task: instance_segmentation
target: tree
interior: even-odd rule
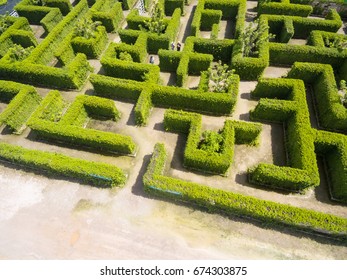
[[[164,22],[164,13],[163,9],[159,3],[157,2],[156,2],[150,13],[151,17],[144,22],[145,28],[147,30],[150,32],[157,33],[159,36],[165,30],[166,26]],[[143,27],[144,26],[140,25],[140,29],[143,29]]]
[[[275,35],[271,34],[271,33],[264,37],[264,33],[270,28],[268,26],[264,25],[260,25],[258,20],[257,20],[253,23],[249,23],[241,34],[239,39],[242,43],[242,52],[245,57],[256,56],[259,52],[259,47],[262,43],[267,41],[271,38],[275,38]]]
[[[34,48],[33,46],[26,48],[24,48],[20,45],[15,44],[12,48],[9,49],[9,55],[11,62],[21,61],[28,57],[31,52]]]
[[[93,38],[97,35],[95,33],[97,29],[97,27],[101,25],[101,21],[97,21],[93,22],[90,18],[83,18],[82,20],[78,22],[73,31],[74,38],[75,37],[83,37],[87,39]]]
[[[205,130],[202,135],[203,139],[201,140],[199,144],[199,148],[209,153],[217,153],[221,152],[221,147],[223,142],[223,138],[222,135],[217,132],[208,130]]]
[[[227,92],[230,86],[232,81],[231,77],[234,72],[234,70],[228,70],[228,65],[226,64],[223,65],[221,61],[219,61],[218,64],[214,65],[213,67],[209,67],[207,71],[209,91],[223,93]]]
[[[341,80],[340,83],[340,88],[342,92],[341,101],[343,105],[347,108],[347,85],[345,80]]]

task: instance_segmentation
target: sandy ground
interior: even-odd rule
[[[303,195],[295,194],[287,194],[251,185],[247,182],[247,169],[261,162],[274,163],[278,165],[286,165],[282,126],[278,124],[263,124],[259,147],[236,146],[234,160],[228,177],[210,176],[188,171],[181,165],[186,138],[182,135],[164,132],[163,127],[163,116],[166,109],[154,108],[147,127],[135,127],[134,104],[116,101],[117,106],[123,117],[117,122],[90,120],[87,127],[131,136],[139,147],[136,157],[99,155],[99,154],[38,140],[27,128],[21,136],[5,134],[0,135],[2,141],[29,148],[61,153],[84,159],[114,164],[125,170],[129,175],[127,183],[122,189],[99,189],[62,179],[50,178],[16,169],[12,167],[0,165],[0,258],[7,259],[347,259],[347,248],[324,239],[279,229],[269,229],[254,222],[212,214],[146,196],[143,191],[142,179],[155,143],[164,142],[168,150],[170,166],[169,175],[226,190],[334,214],[347,218],[347,207],[330,201],[322,164],[320,160],[321,185]],[[250,99],[250,91],[255,88],[257,82],[241,82],[237,105],[231,117],[203,116],[203,129],[219,130],[227,118],[249,122],[249,111],[255,107],[257,102]],[[181,27],[178,38],[182,43],[189,33],[190,12],[196,0],[194,1],[181,21]],[[89,81],[81,92],[62,92],[65,99],[71,103],[79,93],[94,94]],[[268,67],[263,76],[275,78],[284,75],[290,68]],[[163,85],[174,85],[176,78],[174,73],[160,73]],[[219,36],[230,36],[230,26],[226,21],[222,26]],[[193,88],[198,85],[199,77],[190,76],[186,88]],[[95,73],[102,73],[101,64],[96,60],[91,60]],[[48,93],[49,89],[36,88],[43,97]],[[37,37],[41,37],[42,29],[37,26],[35,30]],[[112,33],[109,40],[117,42],[119,38]],[[248,9],[251,13],[255,2],[250,2]]]

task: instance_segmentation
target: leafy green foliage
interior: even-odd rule
[[[332,48],[336,48],[339,50],[337,51],[342,51],[346,49],[347,47],[347,39],[339,36],[340,37],[336,37],[332,40],[328,40],[330,39],[326,37],[324,42],[326,47]]]
[[[126,180],[126,174],[119,168],[112,165],[98,162],[88,161],[67,156],[57,153],[46,152],[26,149],[21,147],[4,143],[0,143],[0,159],[15,164],[50,174],[58,175],[79,180],[85,183],[91,184],[97,186],[104,187],[123,186]]]
[[[129,61],[133,61],[133,59],[131,55],[132,54],[127,53],[129,52],[123,51],[125,52],[120,52],[119,54],[119,58],[120,60]]]
[[[229,192],[212,187],[185,181],[163,175],[167,158],[167,153],[164,144],[157,143],[154,148],[153,154],[151,160],[143,177],[144,188],[147,193],[171,199],[179,200],[194,204],[214,212],[219,212],[230,215],[239,215],[253,218],[267,223],[291,226],[292,228],[306,231],[319,233],[323,232],[332,236],[342,238],[346,238],[347,232],[347,219],[324,213],[274,202],[264,200],[249,196]]]
[[[163,33],[165,31],[166,25],[164,21],[164,12],[162,6],[158,3],[160,2],[156,2],[150,13],[150,18],[148,19],[144,22],[145,29],[149,31],[150,32],[155,33],[159,35]],[[139,29],[143,28],[141,24]]]
[[[249,23],[241,34],[239,39],[241,40],[242,44],[242,51],[243,55],[247,57],[251,57],[255,56],[259,53],[259,49],[260,45],[272,38],[276,36],[272,34],[268,34],[268,36],[263,36],[263,33],[267,31],[269,28],[267,25],[259,24],[259,20],[256,20],[255,22]]]
[[[200,142],[198,148],[205,151],[210,154],[211,153],[217,153],[221,152],[222,142],[223,144],[223,138],[220,133],[213,131],[207,130],[202,133],[202,138],[203,138]]]
[[[21,61],[28,57],[34,48],[33,46],[26,48],[24,48],[20,45],[15,44],[12,48],[9,49],[9,57],[11,62]]]
[[[229,66],[226,64],[223,65],[221,61],[220,61],[215,65],[207,70],[207,73],[209,81],[209,91],[215,92],[224,93],[228,92],[233,80],[232,79],[232,75],[234,74],[234,70],[228,70]]]
[[[74,37],[83,37],[87,39],[94,38],[96,37],[96,33],[97,27],[101,25],[101,22],[99,21],[94,22],[89,18],[83,18],[82,20],[78,22],[73,31]]]
[[[10,26],[10,22],[8,20],[9,15],[7,11],[7,13],[3,15],[0,15],[0,35]]]
[[[347,85],[345,80],[341,80],[340,83],[340,88],[342,92],[343,95],[341,97],[342,104],[347,108]]]

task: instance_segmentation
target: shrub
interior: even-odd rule
[[[124,18],[123,12],[122,9],[122,3],[115,0],[97,0],[96,3],[90,10],[93,21],[99,21],[101,22],[103,26],[105,26],[107,32],[112,32],[117,30],[120,26],[120,24]]]
[[[171,199],[178,200],[194,204],[214,212],[221,212],[232,216],[239,215],[262,221],[267,223],[290,226],[295,229],[322,234],[322,232],[331,236],[342,238],[346,237],[347,223],[347,219],[332,215],[269,201],[262,200],[254,197],[234,193],[174,178],[168,177],[163,174],[166,162],[167,155],[164,145],[159,143],[155,145],[153,154],[151,160],[143,177],[144,188],[147,193]]]
[[[100,97],[82,96],[77,98],[59,122],[54,122],[44,119],[46,108],[42,106],[38,108],[38,112],[34,114],[28,123],[30,127],[39,137],[74,145],[83,148],[90,148],[108,152],[127,154],[133,154],[136,148],[135,144],[130,137],[109,132],[105,132],[92,129],[85,129],[82,127],[85,123],[89,115],[110,118],[115,120],[119,118],[119,114],[114,105],[114,101],[101,99]],[[55,91],[44,100],[44,104],[51,107],[60,109],[61,99]],[[59,105],[54,105],[56,101]],[[57,115],[56,109],[54,114]]]
[[[23,166],[31,169],[49,174],[57,175],[66,177],[76,179],[84,183],[91,184],[96,186],[105,187],[121,186],[125,184],[126,176],[122,170],[115,166],[103,163],[88,161],[67,156],[58,153],[54,153],[35,150],[31,150],[8,144],[0,143],[0,159],[16,165]]]
[[[252,95],[262,98],[256,108],[251,113],[251,119],[260,119],[268,121],[285,122],[286,137],[285,142],[288,158],[288,163],[290,167],[281,167],[262,163],[250,170],[250,180],[254,183],[272,187],[285,189],[291,191],[299,191],[319,185],[319,176],[313,144],[314,140],[312,135],[311,128],[306,100],[305,88],[303,82],[299,80],[281,79],[265,79],[260,81]],[[271,98],[290,99],[288,100],[269,100],[264,98]]]
[[[33,87],[27,86],[20,84],[12,82],[6,81],[0,81],[1,93],[1,101],[4,102],[9,103],[5,109],[0,115],[0,124],[6,124],[10,129],[16,133],[20,133],[23,127],[28,119],[40,102],[41,98]]]
[[[292,4],[288,0],[288,3],[283,1],[284,2],[259,2],[258,7],[258,14],[270,14],[287,15],[303,17],[307,17],[312,13],[313,9],[311,5]]]
[[[332,67],[330,65],[322,64],[301,63],[297,62],[293,66],[287,76],[291,78],[300,78],[306,83],[311,85],[314,92],[313,96],[315,100],[317,111],[318,111],[319,125],[328,130],[339,130],[345,132],[347,131],[347,111],[341,102],[338,92],[334,74]]]
[[[330,190],[330,193],[333,200],[338,200],[343,202],[347,202],[347,146],[346,137],[340,134],[325,131],[317,130],[315,132],[315,144],[316,152],[324,157],[327,167]]]

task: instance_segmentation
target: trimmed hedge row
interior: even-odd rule
[[[38,136],[47,139],[53,140],[84,147],[124,154],[134,154],[136,146],[131,137],[92,129],[85,129],[81,126],[84,124],[89,113],[96,115],[102,112],[102,116],[106,116],[114,119],[119,117],[119,114],[114,106],[113,102],[109,100],[103,100],[99,97],[79,97],[70,107],[64,116],[62,117],[60,122],[54,122],[44,119],[47,115],[47,109],[52,107],[58,109],[62,107],[61,97],[59,97],[59,93],[53,90],[45,99],[35,113],[31,118],[28,123],[31,129],[36,132]]]
[[[160,49],[169,49],[169,46],[172,41],[175,41],[175,39],[179,30],[180,23],[181,9],[176,9],[173,14],[170,20],[168,19],[163,19],[167,26],[163,34],[158,35],[158,34],[150,32],[145,32],[148,38],[147,41],[147,52],[150,53],[157,54]],[[140,31],[139,25],[143,25],[144,21],[148,18],[138,15],[138,10],[136,9],[129,13],[126,19],[128,23],[128,29],[118,31],[122,41],[128,44],[134,44],[137,37],[144,33]]]
[[[236,22],[235,27],[235,38],[237,38],[241,33],[244,27],[245,22],[246,6],[246,1],[242,0],[199,0],[194,15],[191,26],[191,32],[192,36],[200,37],[200,30],[211,30],[214,23],[219,23],[220,19],[226,20],[232,20]],[[220,11],[223,17],[219,18]]]
[[[86,0],[81,0],[67,16],[50,32],[47,36],[33,51],[30,56],[24,61],[28,63],[42,64],[46,65],[51,62],[54,56],[54,52],[64,39],[72,30],[76,22],[86,14],[88,10],[88,6]]]
[[[292,20],[294,29],[294,33],[293,38],[300,39],[306,39],[313,30],[318,30],[332,32],[337,32],[342,25],[342,21],[338,13],[333,9],[331,9],[326,16],[324,20],[320,19],[300,17],[298,16],[272,15],[262,15],[260,16],[266,18],[270,27],[269,33],[270,32],[274,34],[279,34],[280,30],[277,29],[282,27],[285,20]],[[277,27],[275,31],[273,27]]]
[[[42,172],[51,175],[57,175],[74,179],[77,179],[84,183],[102,187],[111,187],[124,185],[126,180],[126,175],[121,169],[115,166],[103,163],[88,161],[67,156],[61,154],[27,149],[21,147],[3,143],[0,143],[0,159],[7,162]]]
[[[312,13],[313,9],[312,5],[293,4],[288,0],[283,1],[283,0],[280,2],[261,2],[263,1],[258,2],[258,14],[270,14],[283,15],[287,15],[303,17],[307,17]]]
[[[6,124],[10,129],[16,133],[18,133],[40,102],[41,98],[33,87],[7,81],[0,81],[0,100],[3,102],[9,103],[5,109],[0,115],[0,124]]]
[[[115,105],[114,101],[96,96],[91,96],[81,95],[76,97],[74,101],[70,106],[64,116],[61,118],[60,123],[62,125],[69,125],[84,126],[88,118],[94,116],[97,118],[103,118],[110,119],[115,121],[120,119],[120,114],[117,109]]]
[[[278,43],[269,43],[270,62],[276,64],[291,65],[296,62],[326,63],[331,65],[336,69],[342,67],[344,61],[347,57],[347,51],[338,51],[337,49],[333,48],[318,47],[306,45],[290,45]]]
[[[40,22],[46,33],[48,33],[52,31],[58,23],[62,21],[63,20],[63,16],[60,11],[59,9],[52,9]]]
[[[25,18],[20,17],[20,18],[11,17],[7,17],[6,20],[8,22],[9,26],[1,35],[0,33],[0,57],[2,57],[7,53],[10,48],[14,46],[13,37],[18,31],[30,31],[32,35],[29,35],[31,39],[30,41],[32,41],[36,43],[36,39],[33,38],[33,36],[28,20]],[[20,44],[20,41],[15,43]]]
[[[83,37],[76,37],[71,40],[71,44],[73,49],[75,53],[84,53],[87,57],[89,59],[93,58],[95,59],[99,57],[102,52],[105,48],[108,41],[108,37],[104,26],[98,26],[95,33],[95,37],[93,37],[89,39],[87,39]]]
[[[242,80],[257,80],[262,74],[265,69],[269,64],[269,44],[267,41],[262,43],[259,47],[258,53],[258,57],[247,57],[243,56],[243,50],[242,52],[243,43],[241,40],[237,40],[233,48],[231,65],[233,69],[235,69],[237,74],[240,75]],[[268,26],[267,17],[261,16],[259,20],[259,24],[266,27]],[[269,33],[267,29],[260,35],[263,38],[267,38]]]
[[[175,10],[176,8],[180,8],[181,12],[182,15],[184,11],[185,0],[164,0],[164,7],[165,15],[167,16],[171,16]]]
[[[323,155],[327,165],[328,177],[330,184],[330,192],[332,199],[341,201],[347,203],[347,137],[343,135],[319,130],[315,131],[316,136],[315,141],[315,145],[317,153]]]
[[[281,167],[269,164],[260,164],[256,167],[250,170],[250,178],[251,182],[275,188],[280,188],[291,191],[301,191],[310,187],[314,187],[319,185],[319,176],[314,149],[314,140],[310,123],[308,108],[306,102],[306,95],[304,83],[300,80],[286,79],[261,79],[258,84],[252,95],[262,98],[257,106],[251,113],[251,118],[253,119],[270,121],[285,122],[285,130],[286,134],[285,145],[286,147],[289,167]],[[264,98],[270,98],[289,99],[287,100],[269,100]]]
[[[118,0],[97,0],[90,10],[92,19],[94,21],[98,21],[102,22],[102,25],[105,26],[107,32],[110,32],[117,31],[120,26],[120,23],[123,21],[124,17],[122,7],[122,3],[117,1]]]
[[[71,2],[70,4],[70,0],[44,0],[44,2],[45,6],[52,7],[54,7],[59,8],[59,9],[64,16],[66,16],[73,8]]]
[[[20,17],[25,17],[31,23],[29,24],[34,24],[38,25],[42,19],[46,16],[53,10],[59,10],[59,9],[46,6],[40,6],[34,5],[32,0],[23,0],[17,4],[14,8]]]
[[[233,160],[234,144],[234,130],[229,122],[227,120],[221,133],[223,140],[220,153],[214,152],[213,154],[198,148],[201,137],[202,124],[201,115],[198,114],[172,110],[166,110],[164,117],[164,124],[165,130],[173,132],[180,132],[188,135],[188,136],[184,153],[184,166],[192,169],[210,173],[225,175],[227,172]],[[183,128],[189,128],[186,130]]]
[[[235,141],[241,144],[246,143],[256,143],[261,129],[259,125],[229,120],[225,121],[223,129],[219,132],[223,138],[223,141],[220,148],[220,152],[208,152],[199,148],[199,144],[201,139],[202,127],[202,119],[200,114],[191,113],[173,110],[166,110],[164,117],[164,126],[166,131],[188,134],[188,136],[184,153],[184,165],[185,167],[210,173],[226,175],[233,159],[234,147]],[[236,130],[239,137],[236,141]],[[247,135],[249,131],[251,134]]]
[[[179,90],[175,87],[161,86],[153,84],[149,87],[149,85],[139,82],[114,78],[105,76],[92,74],[90,80],[93,85],[95,91],[98,96],[114,99],[119,99],[137,101],[140,103],[145,102],[145,105],[136,105],[137,110],[144,108],[145,112],[135,114],[138,116],[148,116],[151,105],[188,110],[217,115],[227,115],[231,113],[234,107],[238,93],[239,87],[239,78],[236,74],[232,76],[233,81],[228,93],[215,93],[192,90],[184,89],[180,88]],[[146,95],[144,97],[140,97],[142,93]],[[143,117],[139,117],[141,120]]]
[[[301,63],[297,62],[293,66],[287,76],[291,78],[300,78],[306,83],[312,86],[314,98],[318,114],[319,123],[324,129],[331,130],[335,130],[347,132],[347,110],[343,105],[340,99],[338,92],[334,74],[332,67],[330,65],[322,64]]]
[[[347,235],[347,219],[328,214],[291,206],[289,205],[259,199],[249,196],[234,193],[170,177],[163,175],[167,157],[166,151],[164,145],[159,143],[155,145],[153,154],[151,160],[143,177],[144,189],[147,193],[167,198],[191,203],[214,212],[221,212],[233,216],[237,215],[259,220],[268,223],[282,225],[288,225],[295,229],[321,234],[321,233],[340,238],[345,239]]]

